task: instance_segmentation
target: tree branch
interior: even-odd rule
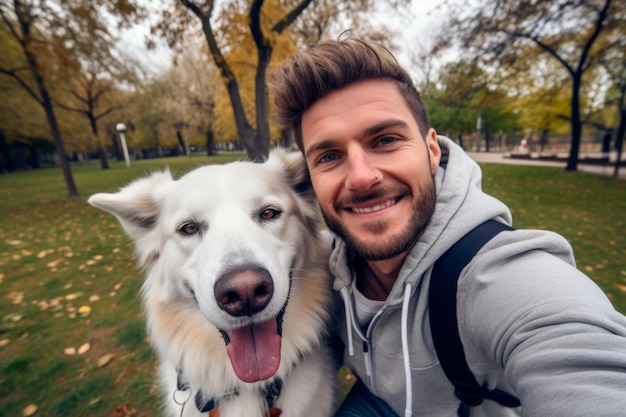
[[[117,105],[109,108],[102,113],[98,115],[94,115],[94,118],[97,120],[117,110],[124,108],[124,105]]]
[[[581,72],[584,70],[584,65],[588,54],[593,44],[599,35],[602,30],[605,21],[607,17],[607,12],[612,0],[606,0],[604,5],[600,11],[598,17],[598,19],[594,28],[594,31],[584,46],[583,51],[580,58],[577,70]]]
[[[278,33],[282,33],[285,29],[287,27],[305,10],[312,1],[313,0],[304,0],[299,4],[290,12],[284,17],[277,22],[272,28],[272,32]]]
[[[525,33],[515,31],[511,32],[507,31],[502,31],[514,38],[525,38],[530,40],[534,42],[538,46],[551,55],[561,63],[572,76],[574,75],[574,70],[567,61],[566,61],[560,56],[556,50],[549,45],[541,41],[537,35],[532,35]]]
[[[26,90],[28,94],[32,96],[39,104],[43,106],[43,102],[41,99],[33,89],[17,74],[16,74],[14,70],[8,70],[0,68],[0,74],[4,74],[9,76],[15,79],[20,85],[20,86]]]

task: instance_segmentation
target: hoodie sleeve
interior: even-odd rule
[[[548,232],[518,230],[496,237],[484,247],[461,277],[457,296],[459,327],[469,364],[479,381],[506,387],[519,397],[522,405],[522,415],[526,417],[549,416],[553,417],[624,416],[626,411],[626,317],[616,311],[600,288],[589,278],[575,268],[569,245],[558,235]]]

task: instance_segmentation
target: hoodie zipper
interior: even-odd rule
[[[345,313],[350,315],[350,317],[345,317],[349,328],[345,330],[350,333],[348,334],[355,332],[362,342],[362,347],[366,376],[366,384],[370,390],[372,390],[374,381],[372,369],[371,344],[368,336],[371,328],[371,325],[380,314],[384,307],[373,317],[368,327],[367,334],[364,334],[357,322],[352,291],[344,287],[340,292],[342,296],[344,303],[350,307],[346,309]],[[349,355],[353,356],[352,346],[348,346]],[[352,340],[350,336],[348,340]]]
[[[363,346],[364,360],[365,364],[366,378],[366,384],[369,388],[373,388],[373,384],[372,365],[370,351],[370,342],[366,339],[362,341]]]

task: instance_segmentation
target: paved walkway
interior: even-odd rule
[[[506,157],[509,155],[501,152],[468,152],[468,155],[478,162],[483,163],[498,163],[524,165],[549,166],[560,167],[565,168],[566,164],[565,162],[544,161],[535,159],[514,158]],[[578,167],[579,171],[592,173],[602,175],[613,176],[614,169],[614,165],[597,165],[583,164],[579,162]],[[626,166],[621,166],[619,170],[619,179],[626,180]]]

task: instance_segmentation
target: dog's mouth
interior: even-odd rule
[[[234,371],[239,379],[245,382],[251,383],[271,378],[279,369],[281,354],[281,340],[282,314],[278,317],[259,323],[254,323],[238,328],[226,331],[220,330],[225,341],[228,355]]]

